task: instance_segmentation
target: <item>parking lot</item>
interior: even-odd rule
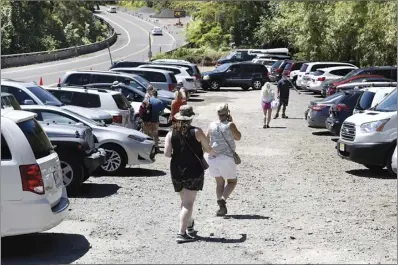
[[[309,101],[314,98],[314,94],[304,92],[299,95],[292,90],[287,113],[289,119],[273,119],[269,129],[263,129],[260,91],[243,91],[239,88],[223,89],[219,91],[200,92],[190,100],[196,114],[193,124],[206,130],[208,124],[217,118],[215,108],[221,102],[228,103],[234,120],[242,134],[242,140],[237,143],[237,153],[242,157],[242,164],[238,166],[238,185],[228,204],[229,214],[224,218],[214,216],[217,209],[214,179],[206,177],[204,190],[199,193],[194,213],[200,241],[188,244],[176,245],[175,236],[177,230],[180,202],[172,187],[169,170],[169,159],[158,153],[155,164],[138,168],[126,168],[123,175],[89,179],[83,186],[81,194],[71,200],[68,219],[46,233],[2,239],[2,264],[33,263],[38,262],[42,264],[85,263],[278,263],[397,263],[396,198],[397,179],[389,176],[387,172],[376,175],[362,166],[339,158],[335,149],[335,137],[330,136],[325,129],[308,129],[304,114]]]

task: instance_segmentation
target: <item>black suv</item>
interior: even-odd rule
[[[240,87],[246,91],[251,87],[257,90],[261,89],[265,82],[269,81],[268,76],[268,71],[265,65],[248,62],[243,62],[241,63],[227,63],[222,65],[218,67],[212,71],[202,73],[202,88],[205,90],[210,89],[214,90],[218,90],[222,87]]]

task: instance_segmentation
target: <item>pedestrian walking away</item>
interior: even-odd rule
[[[177,120],[176,121],[175,116],[179,111],[181,106],[186,104],[186,100],[184,100],[183,96],[181,92],[182,91],[175,91],[174,93],[174,97],[175,97],[171,104],[171,109],[170,116],[172,120],[172,127],[175,127]]]
[[[270,124],[272,112],[272,108],[271,104],[275,99],[275,95],[270,83],[266,82],[261,91],[261,101],[264,117],[264,121],[263,128],[270,128],[269,124]]]
[[[203,189],[204,181],[204,172],[208,167],[206,161],[203,157],[203,153],[206,152],[214,156],[217,155],[210,146],[208,140],[203,132],[200,128],[192,126],[192,120],[195,114],[191,106],[185,105],[180,108],[180,112],[174,116],[177,121],[176,127],[166,135],[165,144],[165,157],[171,157],[170,165],[171,177],[174,191],[179,193],[181,199],[180,222],[179,229],[176,240],[178,244],[195,240],[195,234],[193,212],[193,208],[197,192]]]
[[[239,141],[241,138],[241,134],[234,123],[227,104],[220,104],[217,109],[218,121],[212,122],[209,126],[207,133],[207,137],[210,143],[210,145],[214,150],[217,155],[213,157],[210,153],[208,157],[209,171],[210,176],[215,178],[217,187],[216,188],[217,203],[219,208],[216,214],[218,216],[223,216],[227,214],[226,202],[229,197],[237,185],[237,178],[236,165],[237,163],[236,158],[237,154],[235,152],[236,146],[235,141]]]
[[[159,129],[159,117],[166,107],[166,106],[162,101],[157,98],[158,94],[157,90],[156,89],[152,91],[153,96],[149,98],[149,103],[151,107],[151,116],[149,120],[150,121],[144,122],[144,133],[155,139],[155,144],[156,152],[160,154],[159,143],[159,137],[158,133]]]
[[[278,91],[278,98],[280,102],[279,106],[278,107],[277,112],[274,117],[275,120],[279,117],[279,113],[282,106],[282,118],[283,118],[287,119],[288,117],[286,114],[286,107],[288,106],[290,91],[291,86],[299,95],[300,93],[297,89],[288,79],[285,75],[282,75],[282,79],[278,81],[277,85]]]

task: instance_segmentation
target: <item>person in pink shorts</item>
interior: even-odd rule
[[[268,81],[262,88],[261,93],[261,102],[263,110],[264,116],[264,123],[263,128],[270,128],[269,124],[271,120],[272,110],[271,102],[275,100],[275,96],[274,91],[271,87],[271,85]]]

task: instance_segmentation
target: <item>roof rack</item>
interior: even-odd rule
[[[82,89],[86,90],[86,92],[89,90],[95,90],[102,93],[107,93],[111,92],[107,90],[102,88],[88,87],[86,86],[88,85],[84,85],[80,86],[62,86],[64,87],[58,86],[57,89],[60,90],[63,88],[69,88]]]

